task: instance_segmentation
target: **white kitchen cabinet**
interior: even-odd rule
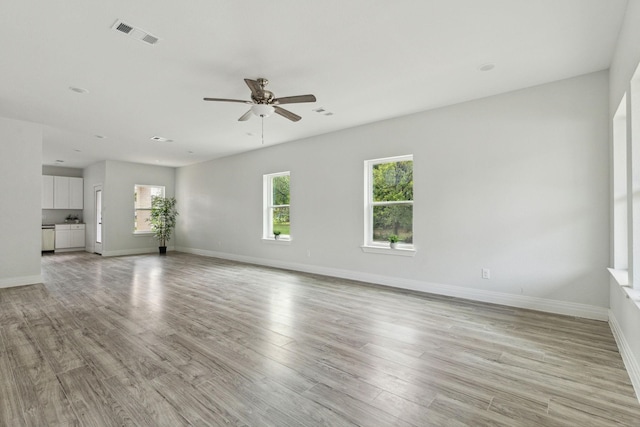
[[[83,209],[83,178],[69,177],[69,209]]]
[[[85,224],[70,224],[70,247],[75,248],[85,248]]]
[[[71,230],[69,224],[55,224],[55,249],[66,249],[71,247]]]
[[[52,202],[49,208],[60,209],[83,209],[83,178],[73,177],[51,176],[43,176],[43,188],[45,185],[49,186],[49,181],[52,180]],[[43,208],[48,209],[45,207],[45,190],[43,189]],[[47,193],[47,199],[49,196]]]
[[[69,177],[54,176],[54,209],[69,209]]]
[[[42,195],[41,193],[42,200],[42,209],[54,209],[54,177],[52,176],[42,175]]]
[[[55,224],[55,249],[85,248],[85,224]]]

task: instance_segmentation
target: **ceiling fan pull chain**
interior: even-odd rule
[[[261,121],[262,131],[261,135],[262,139],[262,145],[264,145],[264,116],[261,116]]]

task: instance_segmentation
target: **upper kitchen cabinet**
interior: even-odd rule
[[[83,209],[83,178],[69,177],[69,209]]]
[[[42,209],[83,209],[83,178],[71,177],[49,176],[43,176]]]
[[[42,175],[42,209],[54,209],[54,177],[52,176]]]
[[[54,176],[54,209],[69,209],[69,177],[64,177]]]

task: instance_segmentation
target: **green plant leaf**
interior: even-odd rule
[[[155,237],[159,242],[160,246],[166,246],[166,242],[170,240],[174,229],[176,225],[176,218],[179,214],[176,209],[176,199],[173,197],[169,198],[156,196],[152,196],[152,200],[150,217],[146,220],[151,223],[151,229]]]

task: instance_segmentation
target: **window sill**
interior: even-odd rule
[[[376,246],[362,245],[361,248],[363,252],[398,256],[413,257],[416,255],[417,251],[415,248],[401,248],[403,247],[393,249],[389,247],[380,246]]]
[[[608,268],[609,272],[614,279],[620,286],[625,293],[627,298],[632,300],[639,309],[640,307],[640,290],[632,288],[629,284],[628,275],[628,270],[624,270],[618,269]]]
[[[133,232],[132,234],[135,236],[143,237],[150,236],[154,236],[154,233],[152,232]]]
[[[263,237],[262,240],[265,243],[275,244],[282,245],[290,245],[291,243],[291,239],[289,238],[281,238],[277,239],[270,237],[272,238],[267,238]]]
[[[607,270],[620,286],[627,286],[629,285],[628,278],[628,270],[609,268]]]

